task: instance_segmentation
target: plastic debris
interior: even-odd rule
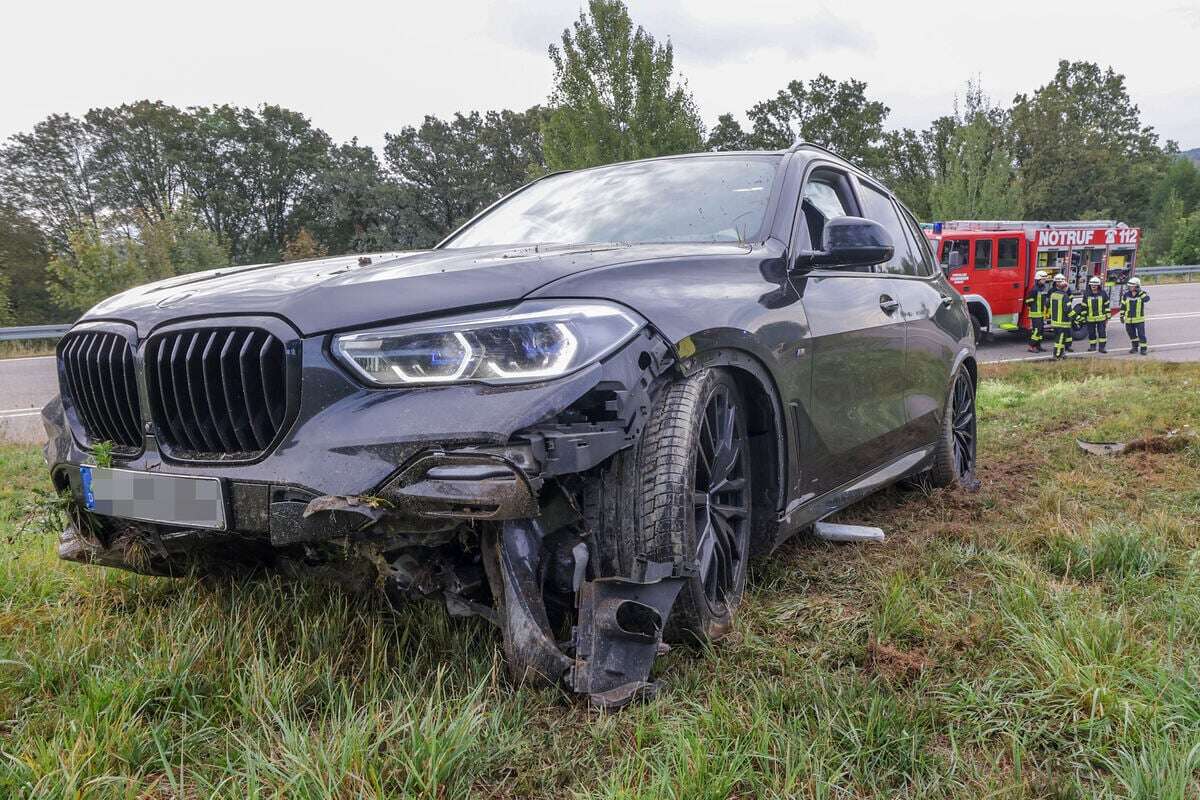
[[[814,535],[824,540],[834,542],[883,542],[886,538],[882,528],[874,527],[822,522],[816,522],[813,528]]]

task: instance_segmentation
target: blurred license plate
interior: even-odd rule
[[[224,530],[226,526],[225,509],[219,479],[213,478],[171,475],[127,470],[80,466],[80,479],[85,508],[98,514],[189,527]]]

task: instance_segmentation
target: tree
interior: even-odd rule
[[[1200,211],[1196,211],[1180,222],[1174,234],[1170,255],[1171,262],[1180,265],[1187,265],[1200,263]]]
[[[304,115],[278,106],[264,105],[257,110],[224,106],[189,109],[180,136],[180,167],[194,207],[207,226],[228,244],[236,261],[276,259],[292,227],[291,216],[302,199],[312,191],[318,177],[326,168],[331,142],[326,132],[312,126]]]
[[[671,42],[661,45],[640,26],[635,27],[622,0],[591,0],[571,29],[563,30],[560,46],[551,45],[548,52],[554,67],[554,87],[550,97],[551,111],[543,127],[546,161],[551,169],[572,169],[620,161],[701,150],[703,146],[703,128],[691,94],[676,76]]]
[[[4,274],[0,274],[0,325],[11,325],[15,320],[15,316],[12,307],[9,292],[10,282],[8,276]]]
[[[1010,126],[1008,113],[993,104],[977,82],[969,82],[965,98],[965,110],[956,108],[953,127],[944,144],[944,165],[930,186],[930,203],[931,217],[939,219],[1018,219],[1022,210],[1010,142]]]
[[[99,208],[97,200],[97,177],[93,169],[94,140],[84,124],[70,115],[53,115],[34,126],[32,132],[13,135],[0,150],[0,196],[35,219],[52,243],[59,247],[66,247],[69,232],[86,224],[95,224]]]
[[[884,137],[885,165],[881,175],[898,198],[920,219],[928,219],[932,217],[930,198],[936,168],[931,145],[932,134],[928,131],[919,132],[906,128],[899,131],[888,131]]]
[[[86,127],[93,140],[92,168],[97,178],[97,192],[101,205],[113,209],[137,211],[160,219],[174,211],[184,197],[183,171],[179,162],[182,155],[180,137],[183,111],[158,101],[144,100],[114,108],[91,109],[85,116]]]
[[[755,104],[747,113],[753,127],[748,140],[752,147],[762,149],[782,149],[802,140],[830,148],[866,170],[877,170],[887,165],[883,125],[890,111],[885,104],[866,98],[866,82],[854,80],[836,81],[827,75],[820,74],[806,84],[801,80],[793,80],[773,98]]]
[[[0,204],[0,278],[7,287],[7,296],[15,324],[40,324],[67,321],[53,303],[46,288],[48,254],[48,243],[35,222],[12,206]]]
[[[417,224],[411,241],[418,246],[431,245],[485,206],[544,171],[539,122],[541,111],[536,107],[522,113],[513,111],[458,114],[448,121],[428,115],[419,128],[406,127],[397,134],[386,134],[385,159],[398,184],[406,191],[406,201]]]
[[[738,121],[729,113],[719,115],[716,125],[709,134],[706,144],[707,149],[713,151],[738,151],[751,149],[749,136],[743,129]]]
[[[1188,209],[1176,191],[1172,189],[1153,220],[1140,248],[1140,263],[1146,266],[1168,264],[1172,259],[1172,251],[1177,231],[1183,226],[1188,215]]]
[[[302,226],[294,236],[285,240],[282,256],[282,261],[287,262],[326,256],[329,252],[315,240],[310,232]]]
[[[1121,216],[1135,224],[1147,221],[1152,190],[1168,163],[1152,128],[1141,124],[1139,108],[1130,100],[1122,75],[1088,62],[1070,62],[1060,61],[1054,78],[1029,96],[1017,94],[1011,112],[1015,157],[1026,210],[1031,217],[1046,219],[1077,219],[1088,215]]]
[[[289,219],[295,205],[311,188],[316,178],[324,169],[331,142],[326,132],[312,126],[310,121],[300,113],[273,105],[264,105],[256,112],[244,108],[240,114],[243,131],[246,135],[240,168],[243,177],[241,188],[247,195],[258,229],[251,251],[254,257],[272,260],[278,256],[289,228]]]
[[[160,218],[140,214],[132,225],[123,223],[106,226],[86,226],[69,233],[69,251],[51,257],[47,269],[50,276],[49,292],[59,306],[74,313],[81,313],[106,297],[144,283],[186,273],[229,265],[228,251],[215,235],[205,228],[191,211],[185,206]]]
[[[309,193],[301,202],[294,218],[312,233],[316,240],[333,253],[371,252],[415,246],[414,230],[418,225],[412,210],[413,197],[386,174],[373,149],[353,141],[331,149],[326,168],[317,176]]]
[[[244,134],[240,109],[227,105],[191,108],[181,121],[180,141],[181,153],[179,164],[193,208],[207,227],[229,246],[235,263],[242,263],[246,247],[245,238],[255,230],[255,212],[249,192],[243,188]]]

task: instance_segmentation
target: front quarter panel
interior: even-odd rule
[[[595,298],[615,300],[637,311],[675,347],[686,371],[690,361],[703,362],[705,353],[741,351],[758,361],[769,377],[785,414],[788,452],[794,456],[801,452],[802,419],[809,419],[811,387],[810,327],[797,291],[787,274],[784,247],[771,239],[738,255],[668,259],[615,266],[565,278],[538,289],[531,298]]]

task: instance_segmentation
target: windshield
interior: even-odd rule
[[[753,156],[703,156],[629,163],[550,176],[521,191],[466,228],[444,245],[450,249],[494,245],[683,242],[738,242],[758,239],[780,157],[771,155]]]

